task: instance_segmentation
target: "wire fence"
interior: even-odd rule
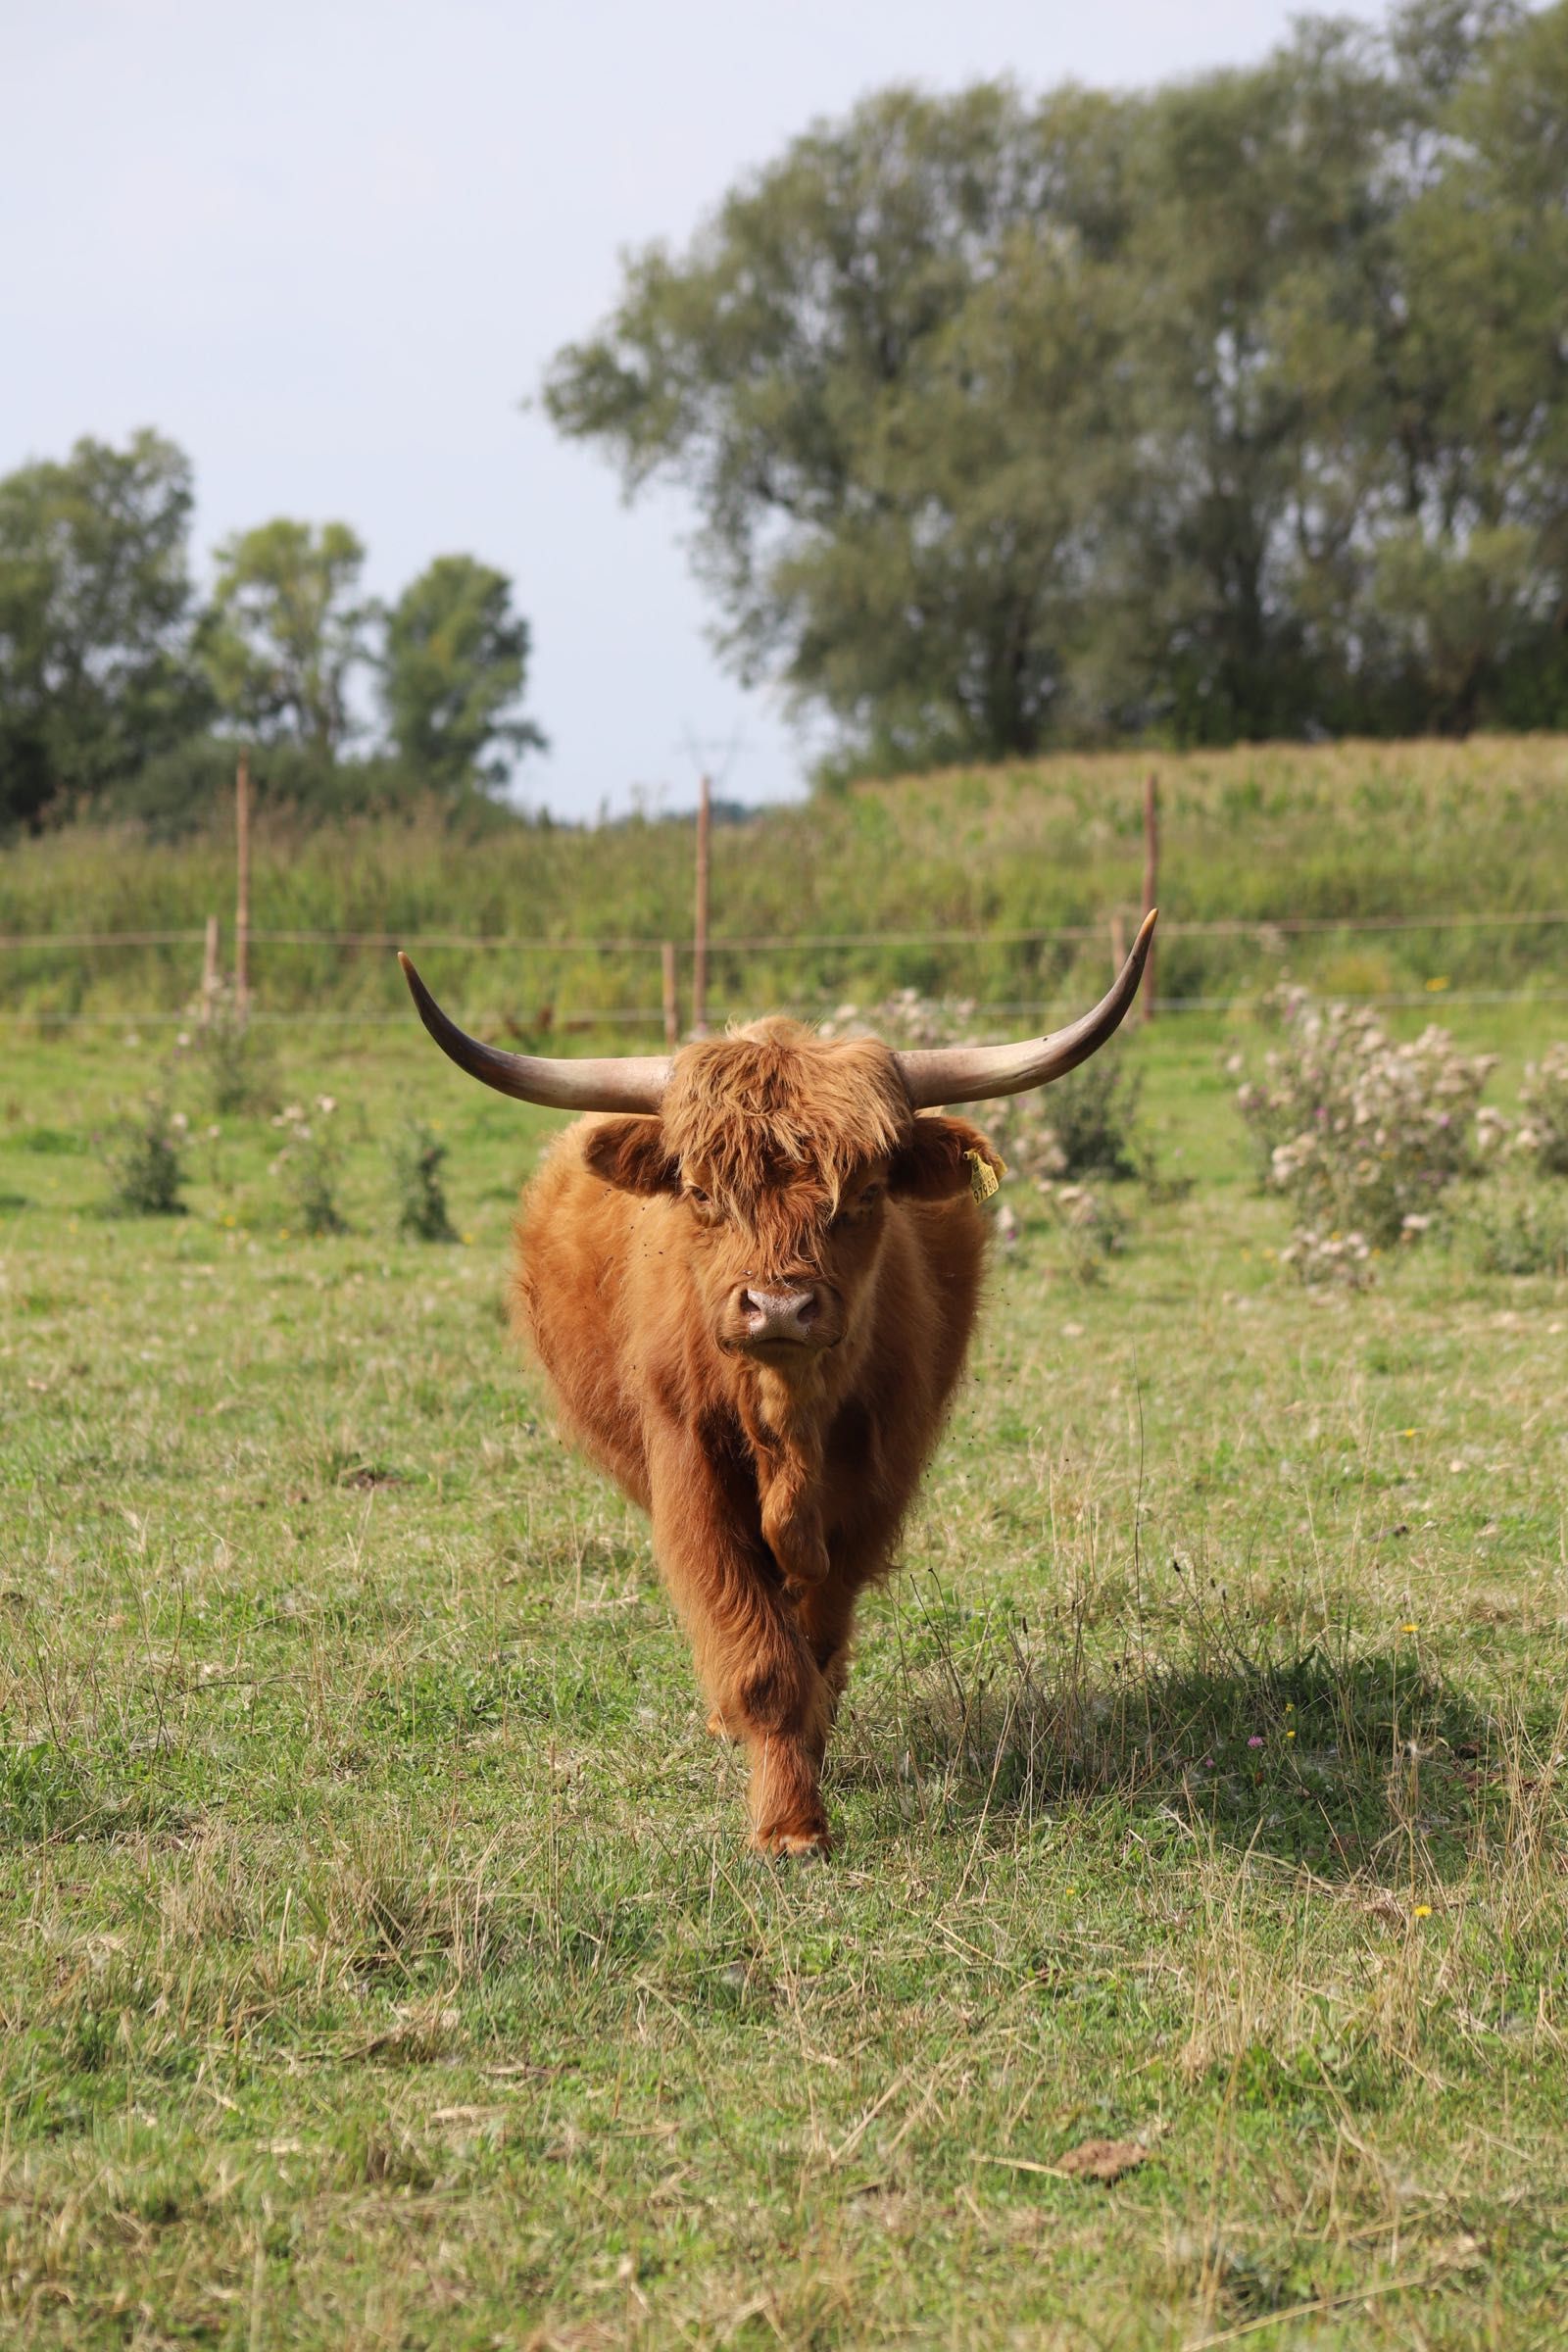
[[[1080,1004],[1083,956],[1096,943],[1106,950],[1106,970],[1124,936],[1120,919],[1025,928],[986,927],[711,936],[707,951],[717,963],[758,956],[858,956],[853,986],[863,997],[879,987],[866,968],[914,952],[977,949],[1033,953],[1034,969],[1008,970],[1016,985],[1005,995],[971,1003],[975,1026],[1037,1018]],[[351,931],[255,926],[247,934],[252,950],[353,957],[408,951],[539,961],[586,958],[607,970],[621,958],[650,971],[692,959],[692,943],[642,936],[562,937],[445,930]],[[191,951],[189,1003],[103,1007],[39,1000],[0,1005],[0,1021],[14,1028],[175,1028],[189,1024],[199,1002],[195,958],[212,951],[210,925],[111,931],[0,932],[0,956],[91,957],[156,950],[169,976],[169,951]],[[1161,918],[1161,951],[1203,940],[1250,944],[1274,965],[1288,942],[1520,933],[1560,929],[1568,951],[1568,909],[1506,909],[1407,915]],[[1527,986],[1507,986],[1431,975],[1418,985],[1335,988],[1338,996],[1392,1007],[1446,1004],[1489,1005],[1568,1001],[1567,954],[1544,958]],[[406,1025],[412,1015],[405,1005],[269,1004],[253,994],[250,1014],[258,1023],[288,1029],[388,1028]],[[670,1029],[666,1003],[549,1004],[538,1023],[566,1035],[592,1030]],[[1258,1004],[1265,987],[1162,989],[1157,1000],[1159,1014],[1230,1014]],[[810,1019],[837,1010],[846,991],[821,983],[804,991],[773,974],[761,992],[769,1006]],[[713,1025],[761,1009],[737,987],[733,1003],[709,1005]]]
[[[251,926],[247,935],[253,945],[324,947],[348,952],[445,949],[468,952],[549,956],[571,954],[662,956],[668,944],[689,956],[692,943],[648,937],[566,937],[462,932],[353,932]],[[1568,926],[1568,909],[1401,916],[1261,917],[1192,920],[1161,917],[1160,938],[1164,943],[1183,938],[1251,938],[1263,943],[1278,937],[1415,933]],[[1099,941],[1107,937],[1107,921],[1022,929],[979,927],[911,931],[714,935],[709,941],[710,952],[759,953],[820,949],[1023,945]],[[179,929],[84,933],[0,933],[0,951],[203,945],[205,925]]]

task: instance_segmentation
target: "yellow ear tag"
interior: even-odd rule
[[[996,1195],[1000,1188],[1000,1177],[998,1171],[978,1149],[970,1149],[963,1155],[969,1167],[971,1193],[976,1204],[982,1206]],[[997,1164],[1002,1173],[1005,1172],[1004,1162]]]

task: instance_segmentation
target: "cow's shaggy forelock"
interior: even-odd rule
[[[830,1215],[847,1181],[866,1163],[896,1152],[908,1139],[914,1117],[893,1055],[878,1040],[826,1041],[795,1021],[773,1017],[721,1039],[695,1042],[678,1054],[661,1110],[665,1139],[688,1179],[701,1183],[723,1213],[751,1222],[765,1195],[780,1188],[809,1195]]]

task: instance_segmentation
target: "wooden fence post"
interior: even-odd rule
[[[236,771],[236,885],[235,992],[237,1016],[241,1023],[248,1019],[250,986],[249,963],[250,920],[250,777],[248,752],[241,751]]]
[[[211,1020],[214,1003],[220,984],[220,920],[215,912],[206,917],[200,1016],[203,1027]]]
[[[692,998],[692,1033],[700,1039],[708,1035],[707,1006],[710,873],[710,791],[709,777],[705,774],[700,778],[696,841],[696,876],[694,921]]]
[[[1157,903],[1158,889],[1158,814],[1156,774],[1151,771],[1146,781],[1144,803],[1145,859],[1143,890],[1143,914],[1145,918]],[[1142,1021],[1146,1025],[1153,1020],[1155,1011],[1155,952],[1152,942],[1142,981]]]
[[[662,945],[662,1000],[664,1038],[667,1051],[674,1053],[679,1041],[676,955],[674,942],[666,940]]]

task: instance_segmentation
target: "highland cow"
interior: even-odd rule
[[[658,1058],[549,1060],[486,1048],[455,1027],[402,957],[420,1017],[437,1044],[468,1074],[520,1100],[587,1113],[558,1139],[524,1196],[516,1229],[514,1314],[543,1362],[570,1433],[651,1517],[656,1552],[712,1708],[710,1728],[746,1745],[754,1843],[779,1853],[825,1852],[830,1838],[819,1780],[860,1592],[883,1575],[960,1375],[978,1305],[987,1236],[980,1207],[1002,1165],[977,1127],[937,1110],[1043,1086],[1087,1058],[1114,1032],[1137,991],[1154,919],[1151,914],[1109,995],[1072,1028],[1025,1044],[896,1052],[873,1039],[830,1041],[778,1017]]]

